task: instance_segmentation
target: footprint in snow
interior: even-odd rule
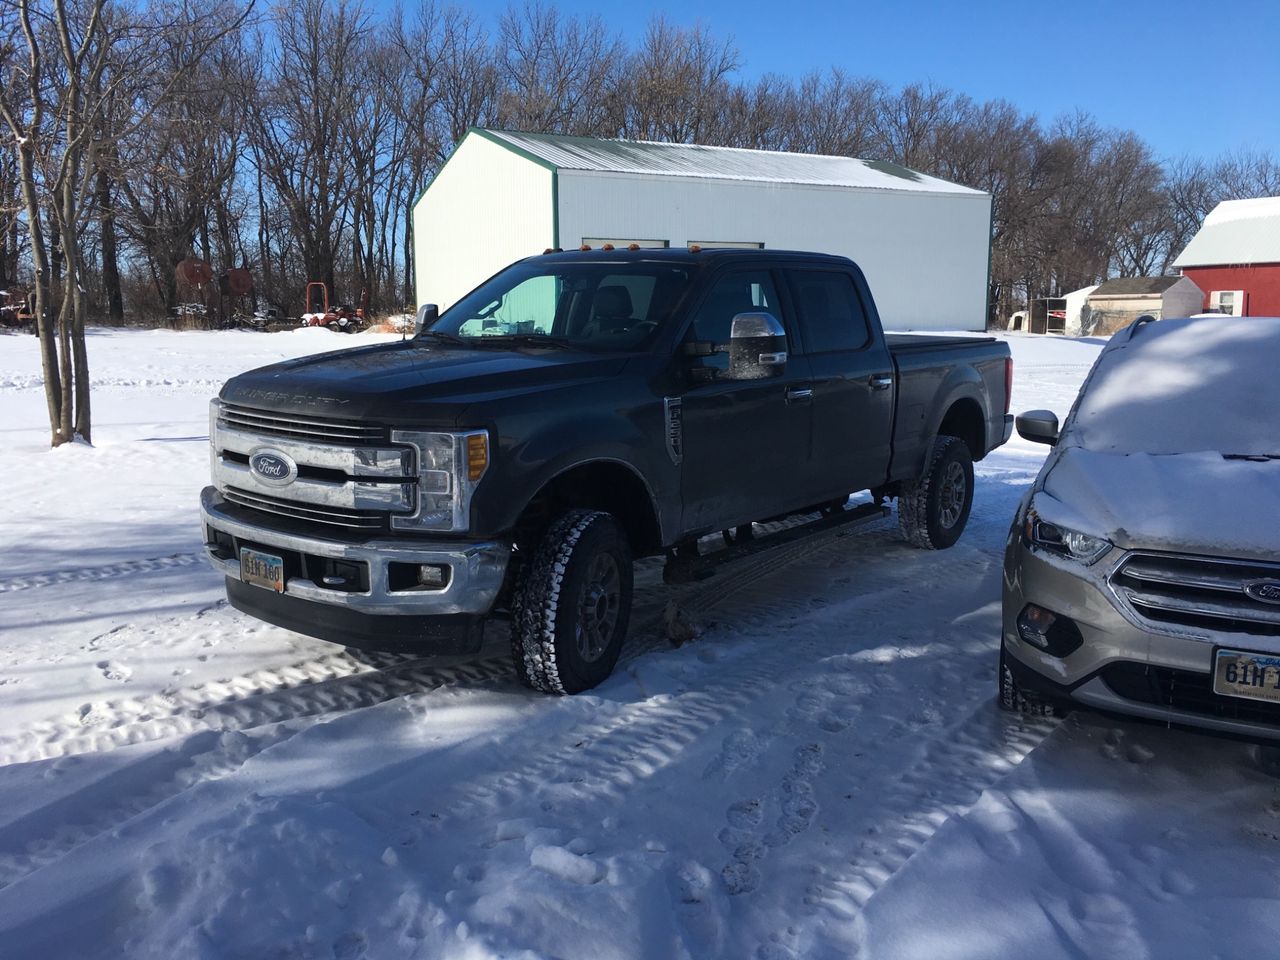
[[[721,873],[722,879],[729,894],[736,896],[752,892],[759,886],[761,875],[759,871],[752,863],[735,860],[724,867]]]
[[[1151,761],[1155,756],[1154,751],[1144,745],[1135,743],[1130,745],[1125,752],[1126,758],[1132,763],[1137,764],[1141,764]]]
[[[764,816],[760,799],[753,798],[735,802],[728,808],[726,819],[730,826],[741,829],[746,829],[759,825]]]
[[[604,877],[604,868],[600,863],[588,857],[575,854],[563,847],[548,845],[534,847],[530,854],[531,865],[565,882],[581,885],[590,885],[598,882]]]
[[[126,666],[112,661],[102,661],[97,664],[97,668],[101,671],[103,677],[108,680],[120,682],[126,682],[132,678],[132,670]]]

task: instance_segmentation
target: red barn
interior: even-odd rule
[[[1206,217],[1201,228],[1173,264],[1205,292],[1204,309],[1238,316],[1280,316],[1280,197],[1223,201]]]

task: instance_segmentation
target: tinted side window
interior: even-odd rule
[[[732,318],[739,313],[761,311],[767,311],[782,321],[778,295],[769,272],[764,270],[734,272],[721,277],[713,286],[695,315],[693,323],[693,337],[697,340],[723,344],[729,342]]]
[[[847,274],[825,271],[798,271],[789,274],[801,325],[803,329],[806,349],[811,353],[819,353],[858,349],[866,345],[870,339],[868,323],[852,279]]]

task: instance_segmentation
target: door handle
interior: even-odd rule
[[[868,382],[871,387],[876,390],[882,390],[887,389],[893,385],[893,378],[892,374],[876,374],[869,377]]]
[[[786,399],[788,403],[799,402],[807,402],[812,400],[814,390],[810,387],[796,387],[792,386],[787,388],[786,393]]]

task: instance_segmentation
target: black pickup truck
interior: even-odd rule
[[[595,686],[612,671],[628,627],[634,558],[665,554],[672,581],[702,575],[700,540],[723,531],[726,542],[751,537],[752,523],[812,512],[843,513],[851,494],[870,490],[875,505],[896,497],[901,528],[908,541],[925,548],[950,547],[965,527],[973,496],[973,463],[1009,438],[1011,362],[1007,345],[986,337],[886,336],[862,271],[848,259],[807,252],[608,250],[549,253],[517,262],[441,313],[425,305],[413,339],[280,362],[233,378],[211,404],[212,485],[201,494],[205,544],[236,608],[274,624],[353,647],[458,652],[479,649],[486,620],[509,618],[515,667],[526,683],[546,692],[569,693]]]

